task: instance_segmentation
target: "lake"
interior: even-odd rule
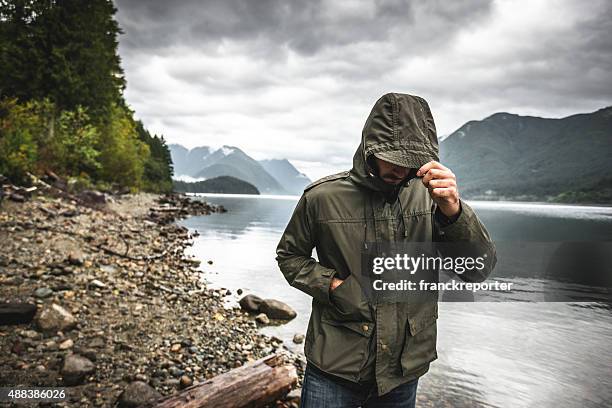
[[[546,302],[523,301],[513,302],[440,303],[438,327],[438,359],[419,383],[419,400],[435,401],[436,405],[475,407],[594,407],[607,406],[612,399],[612,311],[604,304],[593,302],[588,303]],[[278,196],[204,195],[201,199],[227,207],[228,213],[191,217],[180,223],[199,234],[189,252],[202,261],[203,276],[214,287],[223,287],[231,290],[230,302],[238,299],[237,290],[284,301],[297,311],[298,317],[287,324],[262,328],[263,332],[283,339],[288,347],[301,351],[291,340],[295,333],[305,333],[310,311],[310,297],[289,286],[280,272],[275,261],[275,248],[299,197]],[[501,202],[469,202],[487,227],[495,241],[532,241],[536,242],[565,241],[612,241],[612,207],[580,206]],[[529,279],[517,279],[517,283],[530,287]]]

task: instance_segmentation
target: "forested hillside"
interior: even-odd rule
[[[121,30],[114,18],[116,10],[111,0],[17,0],[9,2],[0,1],[0,173],[17,183],[29,183],[29,173],[36,175],[49,171],[71,179],[80,185],[107,188],[129,187],[134,190],[170,191],[172,187],[172,162],[163,136],[151,135],[126,104],[123,95],[126,84],[117,50],[118,40]]]
[[[174,180],[174,189],[178,192],[201,193],[241,194],[248,194],[259,195],[260,193],[258,189],[252,184],[231,176],[220,176],[205,180],[196,182],[186,182],[178,180]]]
[[[526,201],[577,202],[608,204],[612,202],[612,160],[612,106],[590,113],[578,114],[558,119],[523,116],[507,113],[497,113],[479,121],[470,121],[441,142],[441,161],[452,168],[460,182],[463,195],[468,198],[491,199],[514,199]]]

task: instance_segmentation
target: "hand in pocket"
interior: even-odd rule
[[[337,278],[334,277],[331,282],[330,285],[330,291],[333,292],[336,288],[342,284],[343,284],[344,280]]]

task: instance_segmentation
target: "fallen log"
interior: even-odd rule
[[[280,355],[271,355],[254,362],[215,377],[202,383],[191,386],[174,395],[163,398],[154,405],[155,408],[173,408],[177,407],[190,408],[239,408],[246,407],[253,408],[262,407],[284,397],[297,382],[297,374],[295,366],[284,362]]]
[[[30,323],[32,320],[37,310],[37,306],[35,304],[23,303],[2,303],[0,306],[0,326],[5,325],[10,325]]]

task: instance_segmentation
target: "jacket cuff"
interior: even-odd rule
[[[331,283],[333,279],[336,275],[337,271],[333,269],[321,266],[322,270],[320,276],[320,278],[317,283],[319,284],[316,291],[319,292],[318,295],[314,292],[313,294],[317,299],[325,304],[330,305],[332,304],[331,299]]]
[[[440,235],[444,236],[445,240],[460,241],[464,240],[467,241],[471,240],[471,227],[474,221],[474,213],[470,206],[461,200],[460,201],[460,212],[456,219],[445,225],[442,223],[438,222]],[[437,216],[435,221],[438,221]]]
[[[437,207],[436,208],[434,215],[436,220],[441,227],[444,227],[453,224],[460,217],[462,212],[462,207],[461,202],[460,200],[460,205],[459,212],[455,216],[451,217],[446,216],[440,209],[441,208]]]

